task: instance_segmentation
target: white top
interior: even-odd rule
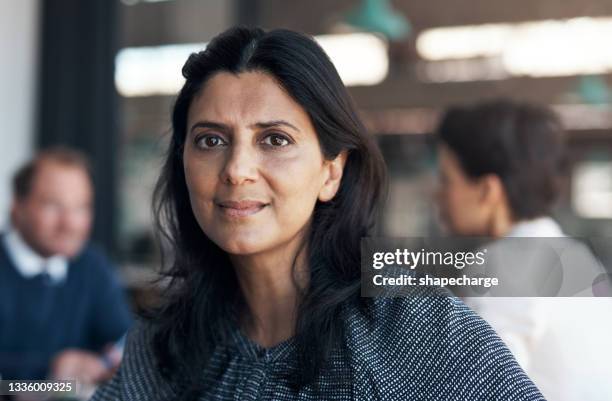
[[[517,297],[466,298],[465,302],[489,323],[509,347],[519,363],[549,401],[612,401],[612,298],[584,298],[559,297],[555,298]],[[553,219],[545,217],[529,221],[520,222],[512,228],[508,235],[512,237],[556,237],[563,236],[562,230]]]
[[[513,226],[507,234],[506,237],[563,237],[565,236],[561,228],[556,221],[549,217],[542,217],[531,220],[518,222]]]
[[[44,258],[34,251],[23,239],[16,229],[11,229],[2,239],[5,247],[18,272],[25,278],[31,278],[40,274],[47,272],[54,283],[62,282],[66,278],[68,270],[68,260],[59,254],[48,258]]]

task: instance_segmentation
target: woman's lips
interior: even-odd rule
[[[218,202],[217,204],[220,208],[221,212],[225,215],[229,217],[244,217],[252,215],[257,213],[269,204],[260,201],[244,200],[241,201],[226,201]]]

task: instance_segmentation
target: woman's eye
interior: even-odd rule
[[[290,144],[290,141],[285,137],[281,135],[276,134],[272,134],[267,136],[266,136],[263,141],[266,145],[269,145],[275,147],[281,147],[286,146]]]
[[[216,135],[206,135],[196,139],[196,145],[201,148],[207,149],[214,148],[220,146],[224,146],[225,142],[222,138]]]

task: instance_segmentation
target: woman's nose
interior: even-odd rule
[[[226,159],[221,178],[224,183],[235,185],[240,185],[249,182],[254,182],[258,176],[258,157],[256,149],[252,145],[245,143],[236,143],[231,145]]]

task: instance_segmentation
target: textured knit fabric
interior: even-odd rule
[[[19,274],[0,240],[0,375],[5,379],[21,379],[40,380],[46,377],[51,358],[59,351],[69,348],[76,348],[98,352],[108,343],[117,341],[131,326],[131,314],[123,295],[123,291],[114,275],[111,264],[102,254],[90,246],[86,247],[81,254],[69,263],[67,276],[62,283],[49,284],[42,275],[26,278]]]
[[[538,390],[521,369],[505,346],[489,326],[457,299],[449,296],[423,296],[402,298],[382,298],[371,300],[369,313],[356,306],[346,306],[343,319],[346,330],[345,347],[338,347],[327,366],[317,379],[317,386],[309,385],[299,391],[291,389],[286,374],[295,368],[295,346],[292,339],[265,350],[236,330],[228,344],[217,346],[210,365],[201,374],[207,391],[199,396],[201,400],[469,400],[543,400]],[[145,323],[138,323],[129,335],[123,362],[115,377],[94,394],[92,401],[173,400],[175,396],[170,386],[162,379],[155,366],[155,359],[150,345],[151,331]]]

